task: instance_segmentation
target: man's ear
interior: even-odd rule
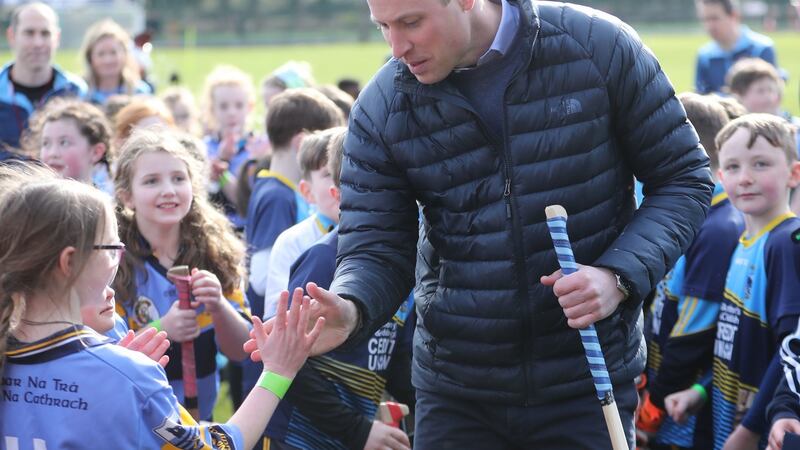
[[[6,30],[6,36],[9,46],[13,48],[15,40],[14,31],[13,29],[10,25]]]

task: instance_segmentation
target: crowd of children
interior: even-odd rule
[[[414,409],[414,394],[410,383],[411,341],[416,321],[413,292],[394,316],[364,344],[306,359],[324,321],[306,330],[309,303],[302,290],[330,286],[336,266],[339,184],[347,117],[359,90],[357,81],[343,81],[350,94],[332,86],[317,86],[307,63],[289,62],[265,77],[260,87],[266,111],[265,123],[253,126],[252,115],[257,96],[252,78],[236,67],[218,65],[207,77],[199,109],[189,89],[170,86],[158,98],[133,64],[128,33],[107,19],[88,29],[81,52],[88,89],[83,97],[53,98],[31,114],[14,158],[0,164],[0,366],[2,385],[0,435],[7,448],[85,447],[101,440],[107,448],[207,448],[340,449],[411,448],[409,435],[376,419],[377,406],[388,394]],[[798,120],[780,109],[784,79],[773,65],[757,58],[739,58],[725,75],[725,96],[687,93],[679,97],[708,154],[716,185],[709,215],[691,246],[661,283],[647,308],[648,370],[642,375],[637,441],[643,449],[782,449],[785,436],[800,435],[800,221],[800,193],[792,195],[800,183]],[[193,342],[199,412],[194,418],[186,411],[183,342]],[[226,424],[213,424],[221,374],[228,378],[235,413]],[[190,267],[191,308],[183,309],[168,269],[184,265]],[[251,359],[242,344],[255,337],[257,354]],[[275,318],[270,334],[261,320]],[[49,426],[61,420],[70,427]]]

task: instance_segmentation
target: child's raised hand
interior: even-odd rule
[[[218,313],[222,306],[222,302],[226,301],[223,295],[220,281],[217,276],[210,272],[205,270],[200,270],[193,268],[191,274],[191,288],[195,303],[195,307],[201,304],[205,306],[206,311],[212,314]]]
[[[233,128],[223,132],[223,136],[218,149],[218,158],[225,161],[229,161],[237,154],[238,134],[238,129]]]
[[[800,434],[800,421],[794,418],[783,418],[777,420],[774,422],[770,431],[768,443],[768,450],[781,450],[786,432],[787,433]]]
[[[196,318],[197,314],[195,308],[187,309],[180,309],[179,305],[179,301],[176,300],[172,305],[167,313],[161,319],[161,324],[162,328],[173,342],[184,342],[194,340],[200,333],[200,328],[198,327]]]
[[[167,333],[164,331],[157,332],[155,328],[149,327],[136,334],[131,329],[117,344],[130,350],[142,353],[149,358],[157,362],[163,367],[166,367],[170,357],[165,354],[169,347],[170,343],[167,337]]]
[[[676,423],[683,424],[703,406],[704,401],[699,392],[694,389],[690,388],[685,390],[673,393],[665,397],[664,402],[666,410],[669,415]]]
[[[321,317],[317,320],[312,330],[306,333],[309,318],[310,298],[304,297],[302,288],[296,288],[293,293],[291,306],[287,312],[288,292],[282,292],[279,301],[276,314],[271,329],[268,334],[266,325],[256,316],[251,317],[254,327],[253,332],[260,358],[263,362],[265,371],[269,371],[291,379],[305,362],[313,345],[323,328],[325,319]]]

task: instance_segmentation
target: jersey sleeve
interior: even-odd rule
[[[708,219],[701,228],[696,238],[685,254],[685,272],[682,288],[678,291],[672,291],[684,296],[689,296],[707,300],[719,302],[723,301],[724,289],[731,256],[735,250],[741,231],[734,222],[730,221],[725,217],[718,218],[714,215]],[[724,214],[724,210],[719,212]]]
[[[290,268],[290,273],[288,285],[290,292],[297,287],[305,288],[307,282],[313,282],[325,289],[329,288],[334,276],[336,264],[335,260],[336,256],[336,250],[328,245],[316,244],[303,253]]]
[[[252,250],[256,251],[272,247],[279,235],[295,223],[296,209],[294,198],[281,196],[277,190],[270,190],[266,192],[256,192],[251,198],[251,203],[248,208],[248,221],[247,236],[248,244]],[[268,186],[260,186],[263,190]]]
[[[151,394],[142,410],[142,419],[147,433],[142,443],[142,448],[163,448],[166,443],[180,449],[191,450],[198,449],[208,450],[217,449],[244,449],[243,436],[236,425],[222,424],[198,425],[187,412],[178,403],[170,388],[165,388]]]
[[[792,242],[791,235],[800,225],[800,220],[791,220],[791,222],[783,224],[771,232],[765,250],[765,267],[767,279],[768,318],[770,326],[774,331],[776,338],[780,338],[793,332],[797,323],[796,316],[800,315],[800,262],[800,245]]]

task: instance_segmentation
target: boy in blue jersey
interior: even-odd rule
[[[727,72],[738,59],[746,57],[757,57],[777,66],[773,40],[768,37],[755,32],[742,24],[739,4],[739,0],[696,0],[698,15],[704,27],[713,40],[698,50],[696,65],[695,89],[699,93],[704,94],[721,92]]]
[[[271,448],[284,450],[305,449],[352,449],[377,448],[410,449],[410,443],[404,432],[384,424],[374,417],[384,389],[413,409],[413,390],[410,383],[411,343],[415,320],[413,295],[410,295],[390,322],[386,323],[367,341],[353,348],[337,350],[311,359],[296,377],[285,399],[276,411],[266,430]],[[327,289],[335,273],[338,232],[334,229],[306,251],[291,265],[288,289],[304,288],[309,281]],[[328,170],[333,181],[328,190],[338,205],[339,200],[339,179],[346,129],[338,128],[328,144]]]
[[[329,232],[338,224],[339,210],[339,200],[332,192],[333,183],[331,175],[327,167],[328,157],[327,150],[331,137],[343,131],[342,126],[307,135],[302,141],[298,157],[302,173],[302,177],[299,186],[302,195],[316,211],[307,218],[282,232],[275,241],[270,256],[265,294],[265,317],[269,318],[275,315],[275,310],[280,292],[287,289],[291,266],[300,255],[312,245]]]
[[[665,415],[665,399],[669,394],[689,388],[698,380],[698,374],[708,372],[712,355],[717,315],[723,296],[725,278],[731,256],[744,226],[741,214],[730,202],[721,184],[715,179],[715,189],[708,215],[692,244],[673,269],[659,285],[651,308],[652,320],[648,359],[648,391],[638,423],[639,427],[651,432],[659,431],[647,441],[651,449],[670,448],[708,449],[711,441],[710,412],[707,408],[682,425]],[[719,169],[718,151],[714,141],[715,136],[729,121],[725,108],[713,97],[684,92],[679,97],[709,156],[712,174]],[[645,417],[659,418],[647,424]]]
[[[271,250],[278,236],[285,230],[309,216],[309,207],[296,186],[300,178],[300,168],[297,159],[298,150],[305,132],[321,130],[343,125],[344,120],[341,112],[332,101],[313,89],[294,89],[279,94],[272,99],[266,119],[266,127],[272,149],[270,169],[259,171],[256,175],[248,205],[245,232],[249,261],[247,296],[253,315],[263,318],[265,307],[264,296]],[[247,359],[243,364],[243,392],[248,392],[255,382],[260,370]]]
[[[780,379],[780,359],[777,351],[780,341],[795,329],[800,311],[800,279],[797,275],[797,268],[800,263],[800,246],[791,244],[791,236],[800,226],[800,221],[789,209],[789,191],[800,183],[800,164],[797,160],[794,129],[784,120],[769,114],[750,114],[730,122],[715,139],[720,151],[720,178],[734,206],[744,214],[745,230],[732,257],[725,285],[724,299],[720,307],[714,351],[712,388],[710,394],[715,448],[763,448],[766,444],[766,408]]]

